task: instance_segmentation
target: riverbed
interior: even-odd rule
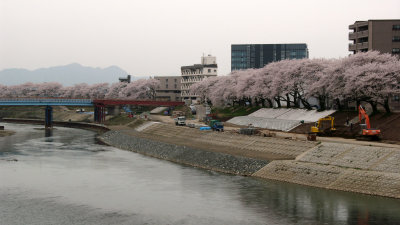
[[[343,192],[326,190],[298,185],[225,174],[181,165],[157,159],[99,144],[95,139],[96,133],[85,130],[57,127],[51,132],[46,132],[41,126],[9,124],[1,123],[9,130],[16,131],[14,135],[0,138],[0,224],[226,224],[400,224],[400,200]]]

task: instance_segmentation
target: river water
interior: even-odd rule
[[[0,224],[10,225],[17,224],[183,224],[400,224],[400,200],[343,192],[326,190],[279,182],[229,175],[185,166],[98,144],[95,139],[96,134],[85,130],[57,127],[50,133],[46,133],[42,126],[7,124],[0,124],[11,130],[17,131],[14,136],[0,137]]]

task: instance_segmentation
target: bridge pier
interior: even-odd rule
[[[51,129],[53,127],[52,118],[53,117],[52,114],[53,110],[51,106],[47,105],[45,109],[45,128],[47,129]]]
[[[107,109],[108,115],[119,115],[120,113],[120,106],[116,105],[114,106],[108,106]]]
[[[106,116],[105,110],[105,106],[101,104],[95,104],[94,109],[94,121],[98,123],[101,123],[105,121],[105,114]]]

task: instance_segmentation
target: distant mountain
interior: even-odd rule
[[[49,82],[58,82],[66,86],[70,86],[79,83],[86,83],[90,84],[99,83],[114,83],[119,81],[118,78],[127,76],[127,72],[116,66],[112,66],[105,68],[96,68],[83,66],[77,63],[73,63],[68,65],[37,69],[32,71],[24,69],[7,69],[0,71],[0,84],[7,85],[11,85],[20,84],[28,82],[36,83]]]

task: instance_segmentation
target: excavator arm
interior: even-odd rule
[[[367,127],[367,129],[370,129],[371,128],[370,123],[369,117],[368,115],[362,106],[360,104],[359,109],[359,120],[360,124],[362,123],[362,119],[365,118],[365,123]]]

